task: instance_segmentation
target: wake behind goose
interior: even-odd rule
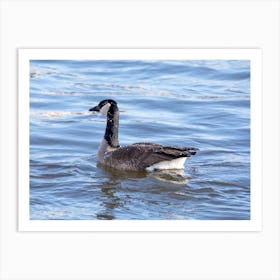
[[[90,111],[99,112],[107,117],[107,122],[104,137],[99,147],[98,152],[97,159],[100,164],[116,169],[123,170],[141,171],[145,170],[149,171],[173,169],[183,169],[185,161],[188,157],[195,155],[198,148],[192,147],[168,146],[152,143],[141,142],[126,146],[120,147],[118,138],[119,116],[119,110],[117,104],[117,102],[111,99],[107,99],[102,101],[96,106],[88,110]]]

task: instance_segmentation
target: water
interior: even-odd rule
[[[250,62],[233,60],[143,61],[58,61],[31,61],[30,70],[30,218],[35,220],[50,219],[76,220],[115,219],[161,220],[176,219],[220,220],[224,219],[245,220],[250,219]],[[119,136],[121,145],[142,141],[153,142],[170,145],[184,145],[197,147],[201,150],[197,154],[186,161],[185,170],[178,174],[174,172],[166,173],[125,172],[106,170],[96,164],[96,153],[104,133],[106,122],[103,116],[91,113],[87,110],[106,98],[116,99],[120,110],[120,127]]]

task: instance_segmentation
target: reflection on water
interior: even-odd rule
[[[214,61],[31,61],[30,79],[30,219],[107,219],[148,219],[152,220],[161,219],[250,219],[250,65],[248,61]],[[111,98],[117,100],[120,108],[120,143],[124,145],[139,142],[153,142],[169,145],[194,146],[200,149],[197,154],[186,161],[185,169],[180,171],[136,172],[117,171],[96,165],[96,153],[104,133],[106,122],[102,116],[89,113],[88,109],[95,105],[104,98]]]

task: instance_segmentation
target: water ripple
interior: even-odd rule
[[[89,61],[42,61],[31,61],[30,82],[30,219],[65,220],[109,220],[113,219],[130,220],[194,219],[192,220],[250,219],[250,61],[224,60],[155,61],[151,60],[139,61],[109,61],[105,60]],[[103,135],[106,121],[103,117],[88,112],[89,108],[106,98],[117,99],[120,109],[120,141],[122,145],[142,141],[151,141],[168,145],[186,145],[195,146],[200,149],[197,155],[187,160],[183,173],[171,173],[121,172],[104,168],[96,164],[96,154]]]

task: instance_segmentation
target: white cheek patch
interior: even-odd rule
[[[100,113],[106,116],[107,116],[108,111],[111,105],[112,104],[108,103],[107,104],[103,106],[100,110]]]

